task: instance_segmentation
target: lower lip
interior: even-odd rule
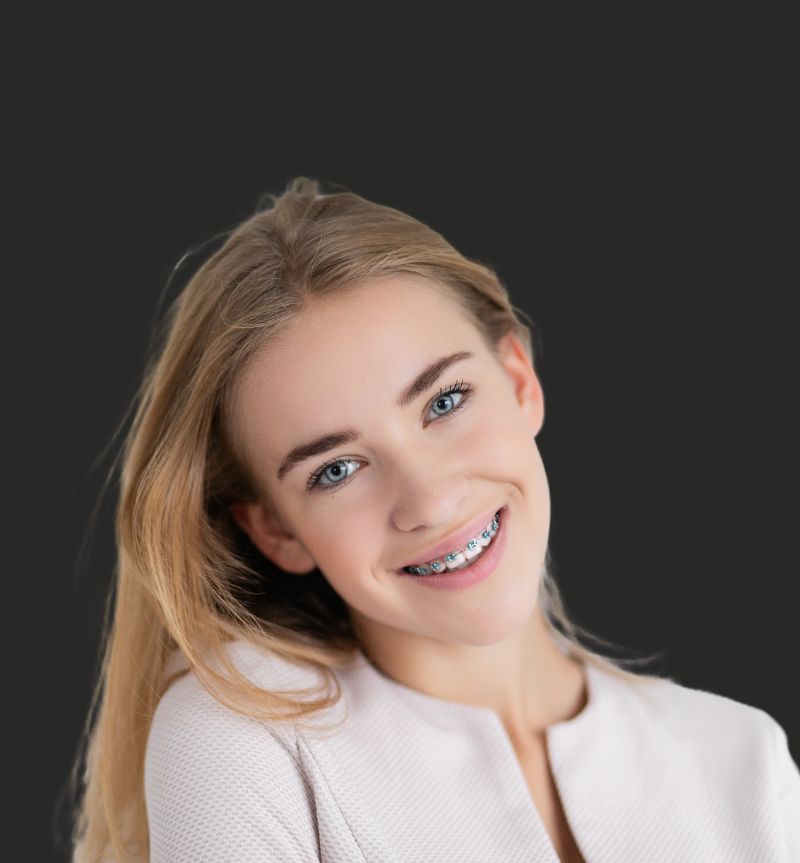
[[[472,565],[466,569],[422,576],[416,576],[409,573],[399,572],[400,576],[411,579],[422,586],[438,589],[452,590],[469,587],[486,579],[493,573],[502,558],[506,541],[505,525],[507,516],[507,505],[500,510],[498,529],[491,542]]]

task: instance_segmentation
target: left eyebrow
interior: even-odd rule
[[[360,436],[356,430],[349,428],[326,434],[296,446],[288,453],[279,466],[277,473],[278,480],[282,480],[296,465],[310,458],[327,452],[343,444],[357,440]],[[404,408],[432,386],[447,369],[454,364],[474,356],[472,351],[459,351],[435,360],[421,371],[399,394],[396,401],[398,407]]]

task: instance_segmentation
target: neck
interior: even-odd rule
[[[527,624],[507,639],[492,645],[461,645],[421,638],[413,633],[385,629],[365,631],[356,615],[353,620],[365,653],[385,674],[408,687],[445,700],[489,708],[497,714],[515,746],[522,747],[543,740],[548,725],[576,716],[587,702],[585,673],[579,661],[562,653],[538,605]]]

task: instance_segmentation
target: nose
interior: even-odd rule
[[[416,472],[412,467],[410,472],[404,472],[403,476],[397,478],[392,516],[392,522],[398,530],[409,532],[419,528],[428,528],[453,524],[464,510],[463,502],[470,492],[471,480],[462,472],[456,472],[445,468],[420,470],[418,464]]]

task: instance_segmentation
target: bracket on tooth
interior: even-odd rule
[[[467,543],[467,545],[463,552],[453,552],[446,554],[444,560],[448,562],[454,562],[460,554],[465,559],[459,562],[459,566],[467,560],[475,557],[479,549],[484,547],[477,540],[473,539]],[[414,566],[408,567],[408,571],[417,575],[426,575],[432,572],[436,573],[446,569],[445,563],[438,561],[434,561],[429,565]],[[490,539],[499,528],[499,522],[497,514],[496,514],[488,530],[482,531],[481,537],[486,540]],[[468,550],[476,553],[467,558],[464,553]]]

